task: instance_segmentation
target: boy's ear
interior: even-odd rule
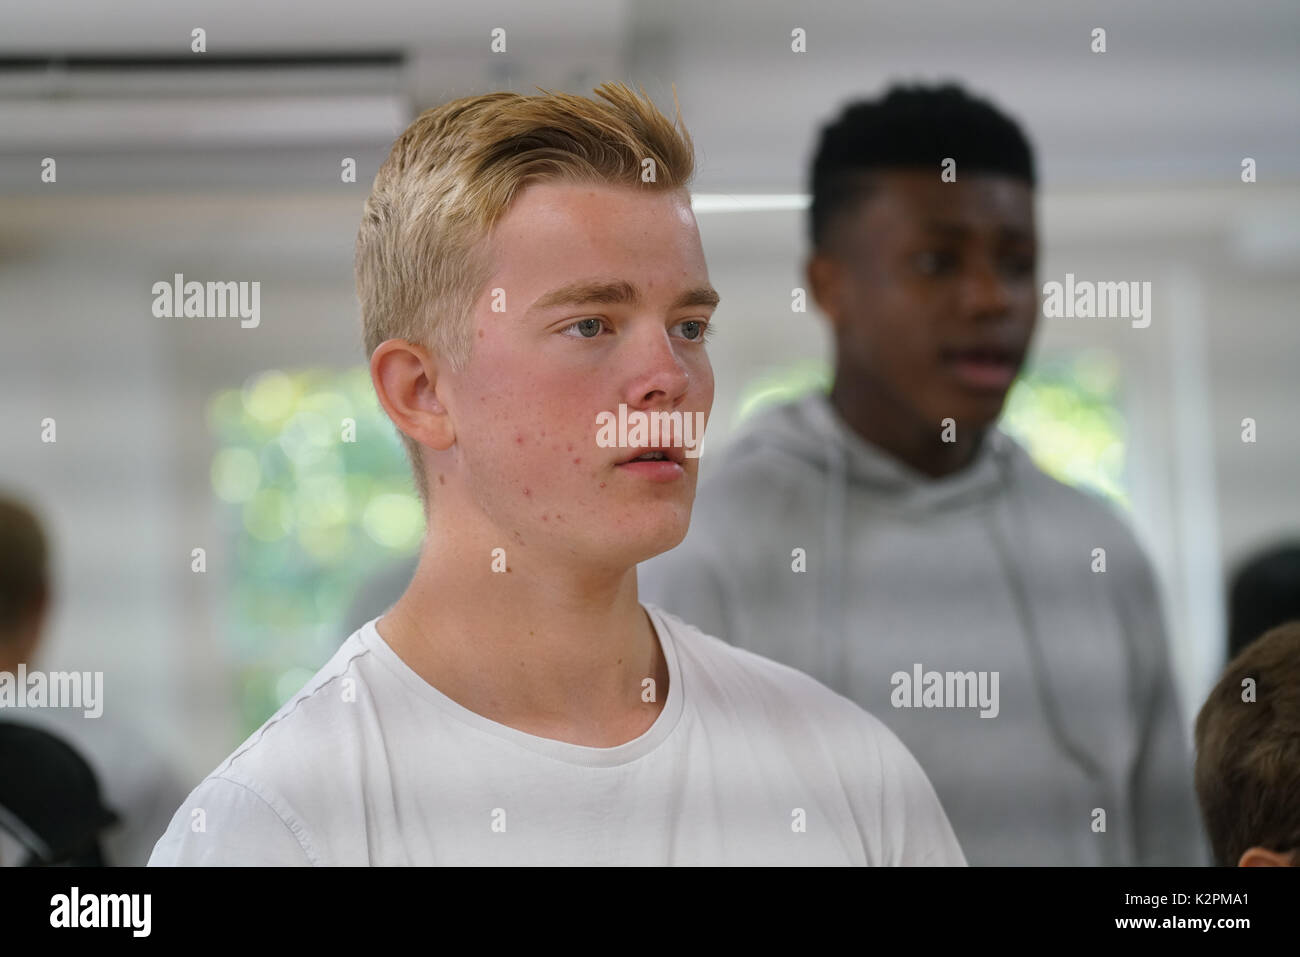
[[[455,441],[455,430],[449,410],[438,394],[440,364],[436,356],[426,347],[401,339],[390,339],[380,344],[371,356],[370,371],[375,392],[385,412],[399,430],[422,445],[440,451],[449,448]]]
[[[805,265],[805,275],[812,298],[818,307],[828,318],[833,329],[838,329],[843,311],[842,303],[844,275],[843,269],[839,262],[822,252],[812,252]]]
[[[1243,853],[1238,863],[1238,867],[1277,867],[1296,866],[1300,861],[1295,860],[1300,857],[1298,852],[1288,853],[1272,851],[1262,847],[1251,847]]]

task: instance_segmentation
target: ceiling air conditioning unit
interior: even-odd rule
[[[293,147],[341,143],[390,143],[412,119],[410,98],[404,93],[404,55],[392,52],[355,54],[291,54],[159,56],[65,56],[0,58],[0,154],[50,154]]]

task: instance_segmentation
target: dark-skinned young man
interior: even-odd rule
[[[900,736],[928,772],[971,865],[1205,864],[1184,725],[1176,700],[1154,575],[1131,533],[1106,505],[1049,477],[996,424],[1008,390],[1025,361],[1038,315],[1034,153],[1020,127],[991,105],[949,86],[894,88],[878,100],[854,103],[823,131],[812,170],[810,293],[834,330],[834,387],[759,415],[733,444],[702,485],[689,534],[681,546],[641,566],[642,593],[711,633],[805,671],[879,716]],[[1105,572],[1097,572],[1096,549],[1105,549]]]

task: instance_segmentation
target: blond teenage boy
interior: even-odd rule
[[[704,421],[715,387],[704,340],[716,304],[687,190],[694,159],[687,132],[625,86],[605,85],[591,98],[503,93],[461,99],[423,113],[400,137],[376,178],[357,241],[357,280],[372,378],[379,400],[407,443],[427,512],[427,530],[415,578],[393,609],[357,630],[312,680],[196,788],[156,847],[151,864],[476,865],[965,864],[963,855],[925,774],[895,736],[868,713],[797,671],[728,645],[637,599],[636,564],[681,542],[690,518],[698,463],[683,428],[653,443],[637,431],[603,429],[609,418],[677,413],[676,422]]]

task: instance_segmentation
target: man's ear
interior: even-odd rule
[[[1272,851],[1265,848],[1256,846],[1248,849],[1243,853],[1238,863],[1238,867],[1276,867],[1295,866],[1294,854]]]
[[[439,394],[440,376],[444,371],[445,363],[427,348],[402,339],[390,339],[380,344],[371,356],[370,371],[375,392],[385,412],[400,431],[422,445],[440,451],[449,448],[455,441],[454,424],[449,410]]]
[[[813,300],[821,311],[827,316],[833,329],[838,330],[843,312],[843,283],[845,278],[843,269],[840,263],[824,252],[814,251],[807,260],[805,267],[806,280]]]

